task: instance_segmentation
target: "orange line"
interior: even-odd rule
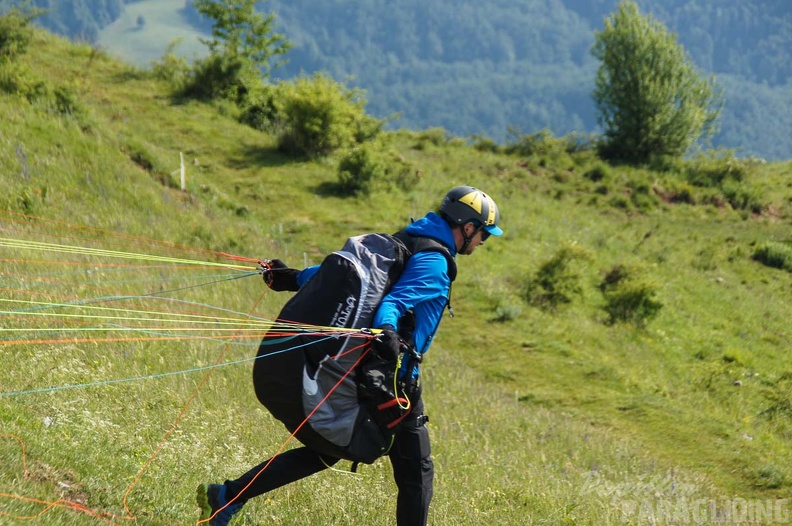
[[[129,495],[158,455],[173,432],[175,431],[182,419],[202,388],[206,384],[216,368],[212,367],[205,375],[189,397],[187,401],[171,427],[157,446],[149,459],[141,468],[133,481],[128,488],[124,495],[123,501],[124,507],[129,517],[134,519],[134,516],[129,509],[127,500]],[[218,357],[214,365],[219,365],[230,348],[230,343],[228,343]],[[249,317],[255,310],[269,289],[265,289],[259,297],[248,314]]]
[[[58,226],[62,230],[78,233],[86,232],[95,234],[99,233],[115,239],[126,239],[130,243],[122,246],[139,246],[140,241],[144,241],[152,245],[173,249],[186,253],[197,253],[210,254],[214,256],[226,256],[224,253],[196,247],[191,247],[145,237],[104,229],[71,223],[8,211],[0,211],[0,215],[14,216],[11,220],[17,223],[23,224],[27,226],[31,220],[46,224],[53,224]],[[46,236],[51,236],[48,230],[42,234]],[[16,219],[17,216],[22,219]]]
[[[136,337],[132,338],[122,337],[100,338],[70,338],[48,339],[12,340],[0,340],[0,346],[21,345],[48,344],[84,343],[93,342],[120,342],[143,341],[161,341],[184,340],[194,340],[217,339],[221,335],[207,336],[190,336],[179,335],[175,336],[145,337]],[[237,334],[223,337],[231,339],[243,339],[252,338],[261,339],[267,333],[252,333],[248,334]]]
[[[255,481],[270,465],[279,454],[281,454],[289,442],[296,437],[297,434],[302,428],[319,409],[344,380],[354,371],[368,353],[370,349],[364,349],[364,350],[353,365],[348,369],[322,399],[312,410],[299,425],[282,444],[276,452],[256,474],[244,488],[238,492],[236,496],[219,509],[209,518],[196,522],[196,526],[210,521],[219,513],[237,500]],[[368,341],[356,347],[350,349],[343,354],[347,354],[366,346],[369,342]]]

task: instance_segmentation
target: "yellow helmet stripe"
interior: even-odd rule
[[[480,215],[482,211],[482,193],[478,191],[473,191],[460,198],[459,197],[459,202],[465,204],[470,207],[474,210]]]
[[[485,194],[484,196],[487,200],[488,204],[488,216],[486,221],[485,226],[487,226],[495,224],[496,216],[496,204],[492,198]]]

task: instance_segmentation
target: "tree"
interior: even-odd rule
[[[203,15],[213,20],[212,39],[201,39],[202,43],[208,46],[211,55],[196,64],[193,82],[188,86],[186,94],[210,99],[221,97],[240,102],[265,78],[269,77],[271,70],[278,65],[271,62],[274,57],[285,54],[291,46],[284,36],[272,32],[274,14],[265,15],[256,12],[255,6],[258,0],[195,0],[194,6]]]
[[[606,19],[604,31],[596,33],[592,53],[600,62],[592,97],[599,112],[598,121],[604,132],[599,151],[605,158],[641,163],[656,155],[681,156],[699,139],[716,133],[716,123],[722,104],[721,91],[715,87],[714,78],[706,79],[701,77],[684,49],[662,24],[640,14],[636,2],[625,0],[619,4],[617,11]]]

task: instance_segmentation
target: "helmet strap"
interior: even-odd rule
[[[463,244],[459,252],[460,254],[465,255],[468,248],[473,238],[482,228],[483,230],[483,225],[476,227],[472,234],[468,235],[465,228],[466,223],[460,226],[462,237],[463,235]]]

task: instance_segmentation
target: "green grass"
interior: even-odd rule
[[[276,152],[273,138],[236,123],[221,106],[172,103],[166,88],[141,69],[39,32],[27,59],[32,74],[54,85],[72,85],[84,112],[65,116],[12,94],[0,94],[0,177],[3,183],[0,209],[106,230],[70,232],[35,221],[13,222],[4,214],[1,237],[165,255],[172,251],[156,239],[188,247],[178,252],[194,260],[212,259],[205,249],[253,257],[279,257],[296,266],[318,262],[351,235],[367,231],[393,231],[432,208],[451,185],[470,184],[486,189],[501,205],[505,235],[459,261],[460,276],[451,293],[456,317],[443,323],[423,370],[437,476],[430,524],[651,524],[629,506],[646,502],[655,507],[700,499],[746,499],[753,503],[785,498],[792,488],[789,341],[791,273],[753,260],[754,250],[766,243],[787,243],[792,201],[792,163],[760,166],[747,183],[768,203],[763,215],[711,204],[668,204],[651,191],[635,200],[636,179],[668,188],[682,179],[680,174],[609,166],[603,181],[585,177],[597,161],[588,153],[542,159],[481,152],[459,142],[430,141],[410,132],[389,134],[389,143],[423,173],[420,183],[402,194],[375,189],[370,197],[344,197],[335,192],[335,159],[296,162]],[[0,398],[0,510],[3,524],[28,524],[45,506],[13,496],[50,502],[63,498],[96,510],[125,516],[124,495],[142,469],[144,473],[125,500],[139,524],[194,524],[198,516],[192,497],[198,482],[235,477],[278,449],[289,434],[255,400],[249,376],[256,341],[231,346],[204,386],[199,383],[227,346],[207,340],[88,342],[66,339],[59,343],[0,346],[0,391],[8,392],[190,371],[150,379]],[[101,267],[109,258],[41,253],[25,248],[1,248],[3,299],[24,298],[50,302],[124,294],[135,296],[178,287],[224,271],[150,267]],[[391,524],[395,490],[387,461],[380,461],[356,474],[327,472],[250,502],[237,524]],[[252,277],[174,293],[190,305],[140,298],[140,308],[220,317],[215,307],[273,319],[287,296],[267,293],[259,279]],[[641,265],[659,285],[658,298],[664,306],[645,327],[608,323],[599,282],[616,264]],[[539,268],[561,249],[573,243],[590,256],[574,262],[581,290],[568,305],[545,311],[526,300],[527,287]],[[75,510],[52,509],[33,522],[51,525],[98,524],[102,521]],[[3,328],[35,329],[29,318],[5,317]],[[178,189],[179,152],[187,161],[187,192]],[[93,267],[63,268],[62,260],[90,262]],[[167,435],[184,407],[186,411],[173,432]]]

